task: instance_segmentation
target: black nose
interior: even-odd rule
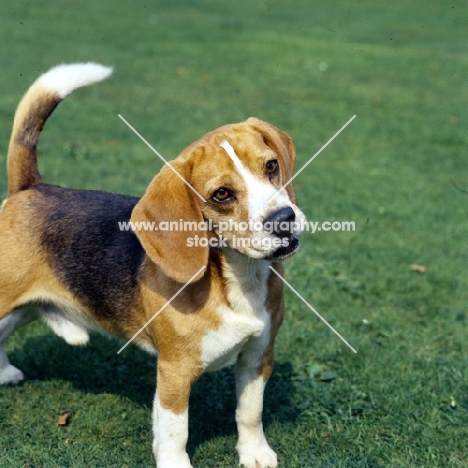
[[[291,237],[292,232],[293,228],[293,223],[295,220],[295,213],[291,207],[285,207],[271,214],[265,219],[263,223],[265,231],[272,234],[277,237],[282,238],[287,238]]]

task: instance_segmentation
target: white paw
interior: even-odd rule
[[[0,385],[16,384],[24,379],[24,375],[21,370],[10,364],[0,370]]]
[[[190,462],[188,455],[184,454],[179,457],[173,457],[175,456],[167,457],[160,457],[156,464],[157,468],[193,468]]]
[[[62,312],[52,309],[54,310],[47,310],[43,312],[42,317],[44,320],[52,329],[57,335],[63,337],[66,342],[71,345],[84,345],[88,343],[89,339],[89,335],[87,329],[75,323],[64,316]]]
[[[276,453],[266,444],[253,450],[253,447],[246,447],[243,449],[242,447],[238,447],[239,457],[239,465],[248,468],[275,468],[278,466],[277,457]]]
[[[76,346],[79,345],[86,345],[89,341],[89,335],[86,329],[81,327],[76,326],[70,323],[70,325],[62,328],[62,335],[65,340],[68,344]]]

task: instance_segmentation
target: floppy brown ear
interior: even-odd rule
[[[293,176],[294,172],[294,167],[296,156],[296,152],[295,147],[291,138],[287,133],[282,131],[270,123],[263,121],[254,117],[250,117],[246,122],[263,135],[266,143],[269,146],[280,156],[284,165],[285,181],[284,179],[283,184],[287,183]],[[285,189],[290,199],[293,203],[297,204],[297,200],[293,189],[292,182]]]
[[[205,229],[202,229],[203,217],[198,203],[197,196],[171,168],[166,165],[154,178],[148,187],[145,193],[133,210],[131,218],[135,232],[147,254],[149,258],[161,268],[165,274],[179,282],[184,283],[188,282],[203,266],[207,266],[209,249],[205,241],[203,247],[194,242],[195,236],[206,241],[207,234]],[[173,161],[170,165],[186,180],[186,166]],[[204,268],[192,281],[198,280],[204,275]],[[191,223],[190,229],[184,230],[184,222],[186,226]],[[194,223],[198,226],[193,230]],[[154,226],[157,230],[150,228]]]

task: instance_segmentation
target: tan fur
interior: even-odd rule
[[[203,223],[202,212],[189,187],[172,171],[178,171],[181,177],[185,179],[189,178],[187,167],[177,161],[170,164],[173,169],[168,166],[164,167],[161,171],[153,180],[142,198],[133,211],[131,218],[132,222],[177,222],[181,219],[188,222]],[[204,248],[191,249],[187,247],[186,240],[187,236],[197,234],[202,237],[206,238],[206,231],[187,232],[159,231],[154,232],[142,230],[136,233],[151,260],[162,268],[163,272],[170,277],[182,283],[189,281],[201,268],[206,266],[208,262],[208,247]],[[202,272],[194,279],[198,279],[204,276]],[[178,258],[178,262],[174,262],[174,258]]]
[[[30,88],[21,101],[16,112],[9,146],[7,163],[8,171],[8,188],[10,196],[19,191],[34,185],[41,183],[42,180],[38,171],[37,164],[37,142],[45,121],[61,100],[60,96],[56,93],[46,89],[41,86],[34,86]]]
[[[31,216],[29,205],[29,200],[32,195],[28,192],[19,192],[8,199],[0,213],[0,224],[2,231],[2,240],[0,250],[0,266],[1,270],[0,277],[0,318],[16,307],[30,301],[30,298],[38,294],[42,290],[47,290],[47,286],[57,287],[50,273],[50,269],[42,252],[37,248],[35,230],[40,225],[40,221]]]
[[[275,273],[271,272],[268,279],[268,293],[266,303],[266,308],[271,315],[272,320],[271,327],[271,335],[268,347],[264,355],[263,355],[261,364],[258,369],[259,374],[263,376],[265,383],[271,375],[273,369],[274,353],[274,342],[278,331],[284,319],[284,308],[282,283],[280,278]],[[283,266],[279,263],[275,263],[272,266],[279,274],[283,275]]]

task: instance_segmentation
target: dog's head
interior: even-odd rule
[[[232,249],[253,259],[282,260],[296,253],[299,243],[296,237],[302,232],[305,217],[298,207],[291,183],[280,190],[292,178],[295,159],[295,149],[290,137],[272,125],[255,118],[250,118],[245,122],[226,126],[209,133],[183,151],[169,166],[165,166],[150,184],[146,192],[134,209],[131,220],[137,228],[136,233],[150,259],[159,265],[167,275],[180,282],[186,282],[208,263],[209,248]],[[194,279],[203,276],[202,271]]]

